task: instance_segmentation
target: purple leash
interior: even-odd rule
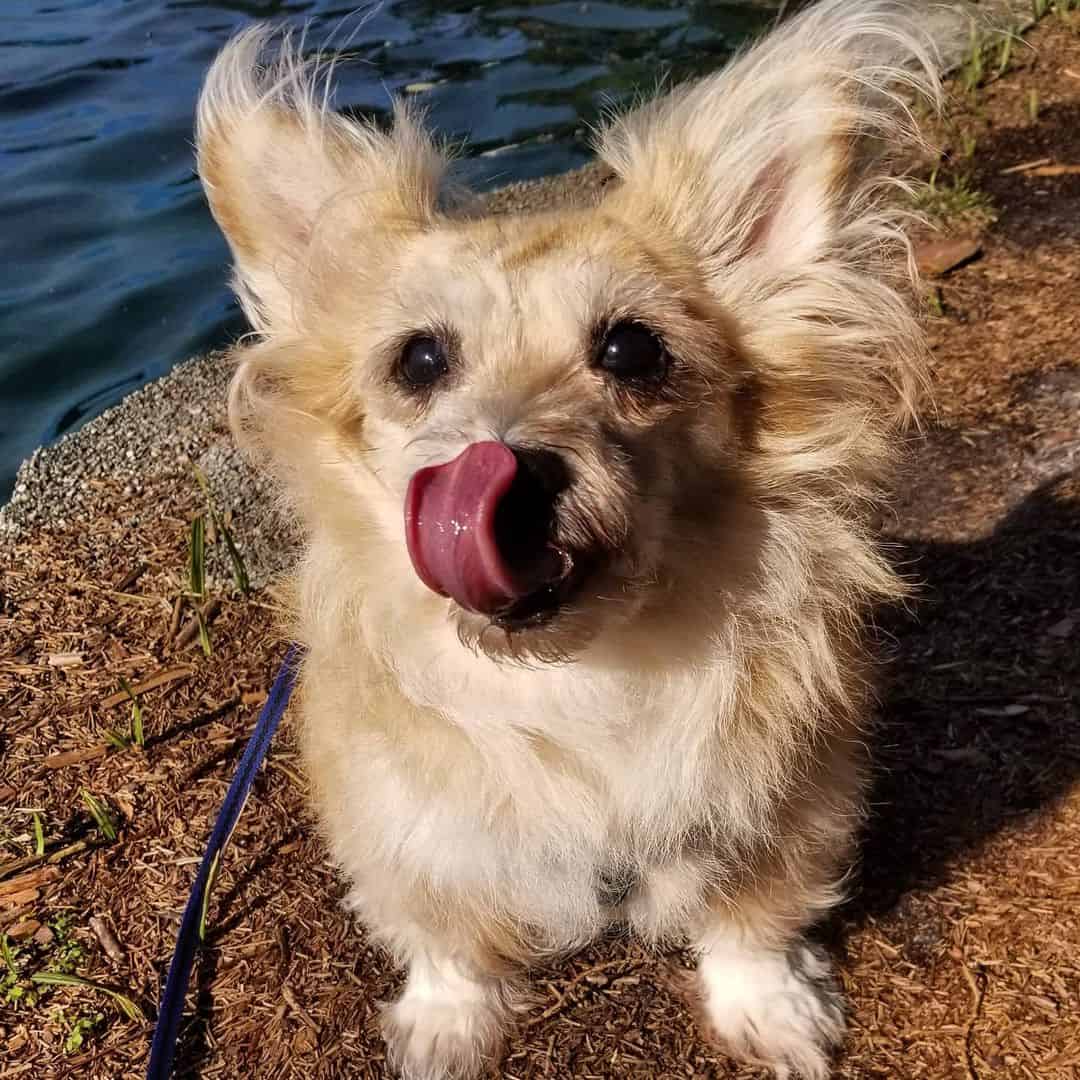
[[[146,1080],[170,1080],[186,993],[196,953],[201,941],[200,931],[208,889],[215,866],[236,825],[294,688],[301,649],[295,644],[290,646],[261,712],[223,803],[193,885],[183,916],[161,1000],[151,1048]]]

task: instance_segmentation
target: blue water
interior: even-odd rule
[[[307,40],[320,47],[345,45],[357,61],[339,67],[337,104],[370,115],[385,115],[393,92],[410,92],[422,98],[438,131],[466,143],[469,173],[479,187],[562,171],[588,160],[586,127],[606,105],[655,86],[662,77],[678,79],[714,68],[775,12],[768,0],[726,3],[620,0],[505,3],[421,0],[387,3],[359,18],[356,5],[320,0],[0,0],[0,502],[7,497],[18,463],[38,445],[70,430],[198,350],[226,343],[244,327],[225,286],[227,253],[207,211],[193,168],[191,118],[201,79],[214,54],[233,32],[257,19],[311,21]]]

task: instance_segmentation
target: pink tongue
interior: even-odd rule
[[[410,481],[405,504],[405,525],[408,550],[418,576],[429,588],[458,602],[464,608],[487,614],[494,613],[529,592],[527,584],[518,581],[499,551],[495,531],[495,515],[499,503],[513,484],[518,466],[514,453],[502,442],[489,441],[472,444],[451,462],[418,470]]]

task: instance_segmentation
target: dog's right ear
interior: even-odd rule
[[[421,227],[433,216],[446,163],[443,156],[404,106],[396,107],[393,131],[383,132],[372,125],[333,113],[327,106],[326,69],[301,57],[298,46],[286,35],[271,49],[271,31],[257,27],[233,39],[212,64],[199,103],[197,125],[198,168],[214,216],[227,238],[235,260],[234,287],[254,328],[266,332],[294,326],[306,281],[311,246],[317,235],[371,245],[378,229]]]
[[[602,134],[598,151],[623,181],[609,199],[629,220],[650,222],[680,237],[700,258],[709,278],[728,300],[788,291],[793,282],[821,277],[823,263],[850,262],[854,249],[875,251],[900,234],[879,212],[885,186],[881,157],[918,140],[908,98],[936,100],[940,63],[934,40],[917,5],[901,0],[823,0],[794,18],[718,72],[615,120]]]

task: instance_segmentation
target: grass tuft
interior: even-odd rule
[[[0,956],[3,960],[6,970],[0,980],[0,1002],[9,1007],[31,1006],[37,1003],[37,995],[33,988],[26,985],[21,978],[20,966],[18,962],[19,950],[13,947],[6,933],[0,933]]]
[[[977,227],[985,226],[997,219],[991,199],[973,184],[969,178],[963,175],[957,175],[943,182],[935,168],[928,182],[916,191],[914,198],[915,209],[937,224],[946,227],[962,224]]]
[[[63,1043],[63,1051],[65,1055],[73,1055],[84,1049],[88,1040],[104,1021],[104,1014],[100,1012],[86,1013],[77,1016],[70,1024],[62,1009],[56,1009],[53,1013],[51,1018],[55,1024],[69,1027]]]
[[[118,838],[117,827],[105,803],[96,797],[85,788],[81,788],[80,794],[98,829],[108,841],[113,842]]]
[[[145,1016],[139,1006],[128,996],[107,986],[73,974],[56,971],[40,971],[30,976],[32,983],[41,986],[56,986],[73,987],[92,990],[106,995],[130,1019],[137,1021],[145,1021]]]
[[[193,466],[194,475],[206,500],[209,513],[216,532],[220,534],[226,546],[232,568],[233,578],[238,590],[245,596],[250,592],[250,579],[245,562],[225,517],[219,512],[213,499],[206,476],[198,466]]]
[[[22,948],[13,947],[5,934],[0,936],[0,949],[6,969],[0,981],[0,1001],[14,1009],[35,1008],[49,991],[44,988],[44,982],[33,975],[26,977],[23,972],[29,962],[45,963],[47,974],[61,978],[71,976],[76,968],[85,958],[85,950],[72,934],[73,916],[69,913],[61,913],[49,921],[48,925],[52,932],[51,944],[43,949],[31,944]]]

